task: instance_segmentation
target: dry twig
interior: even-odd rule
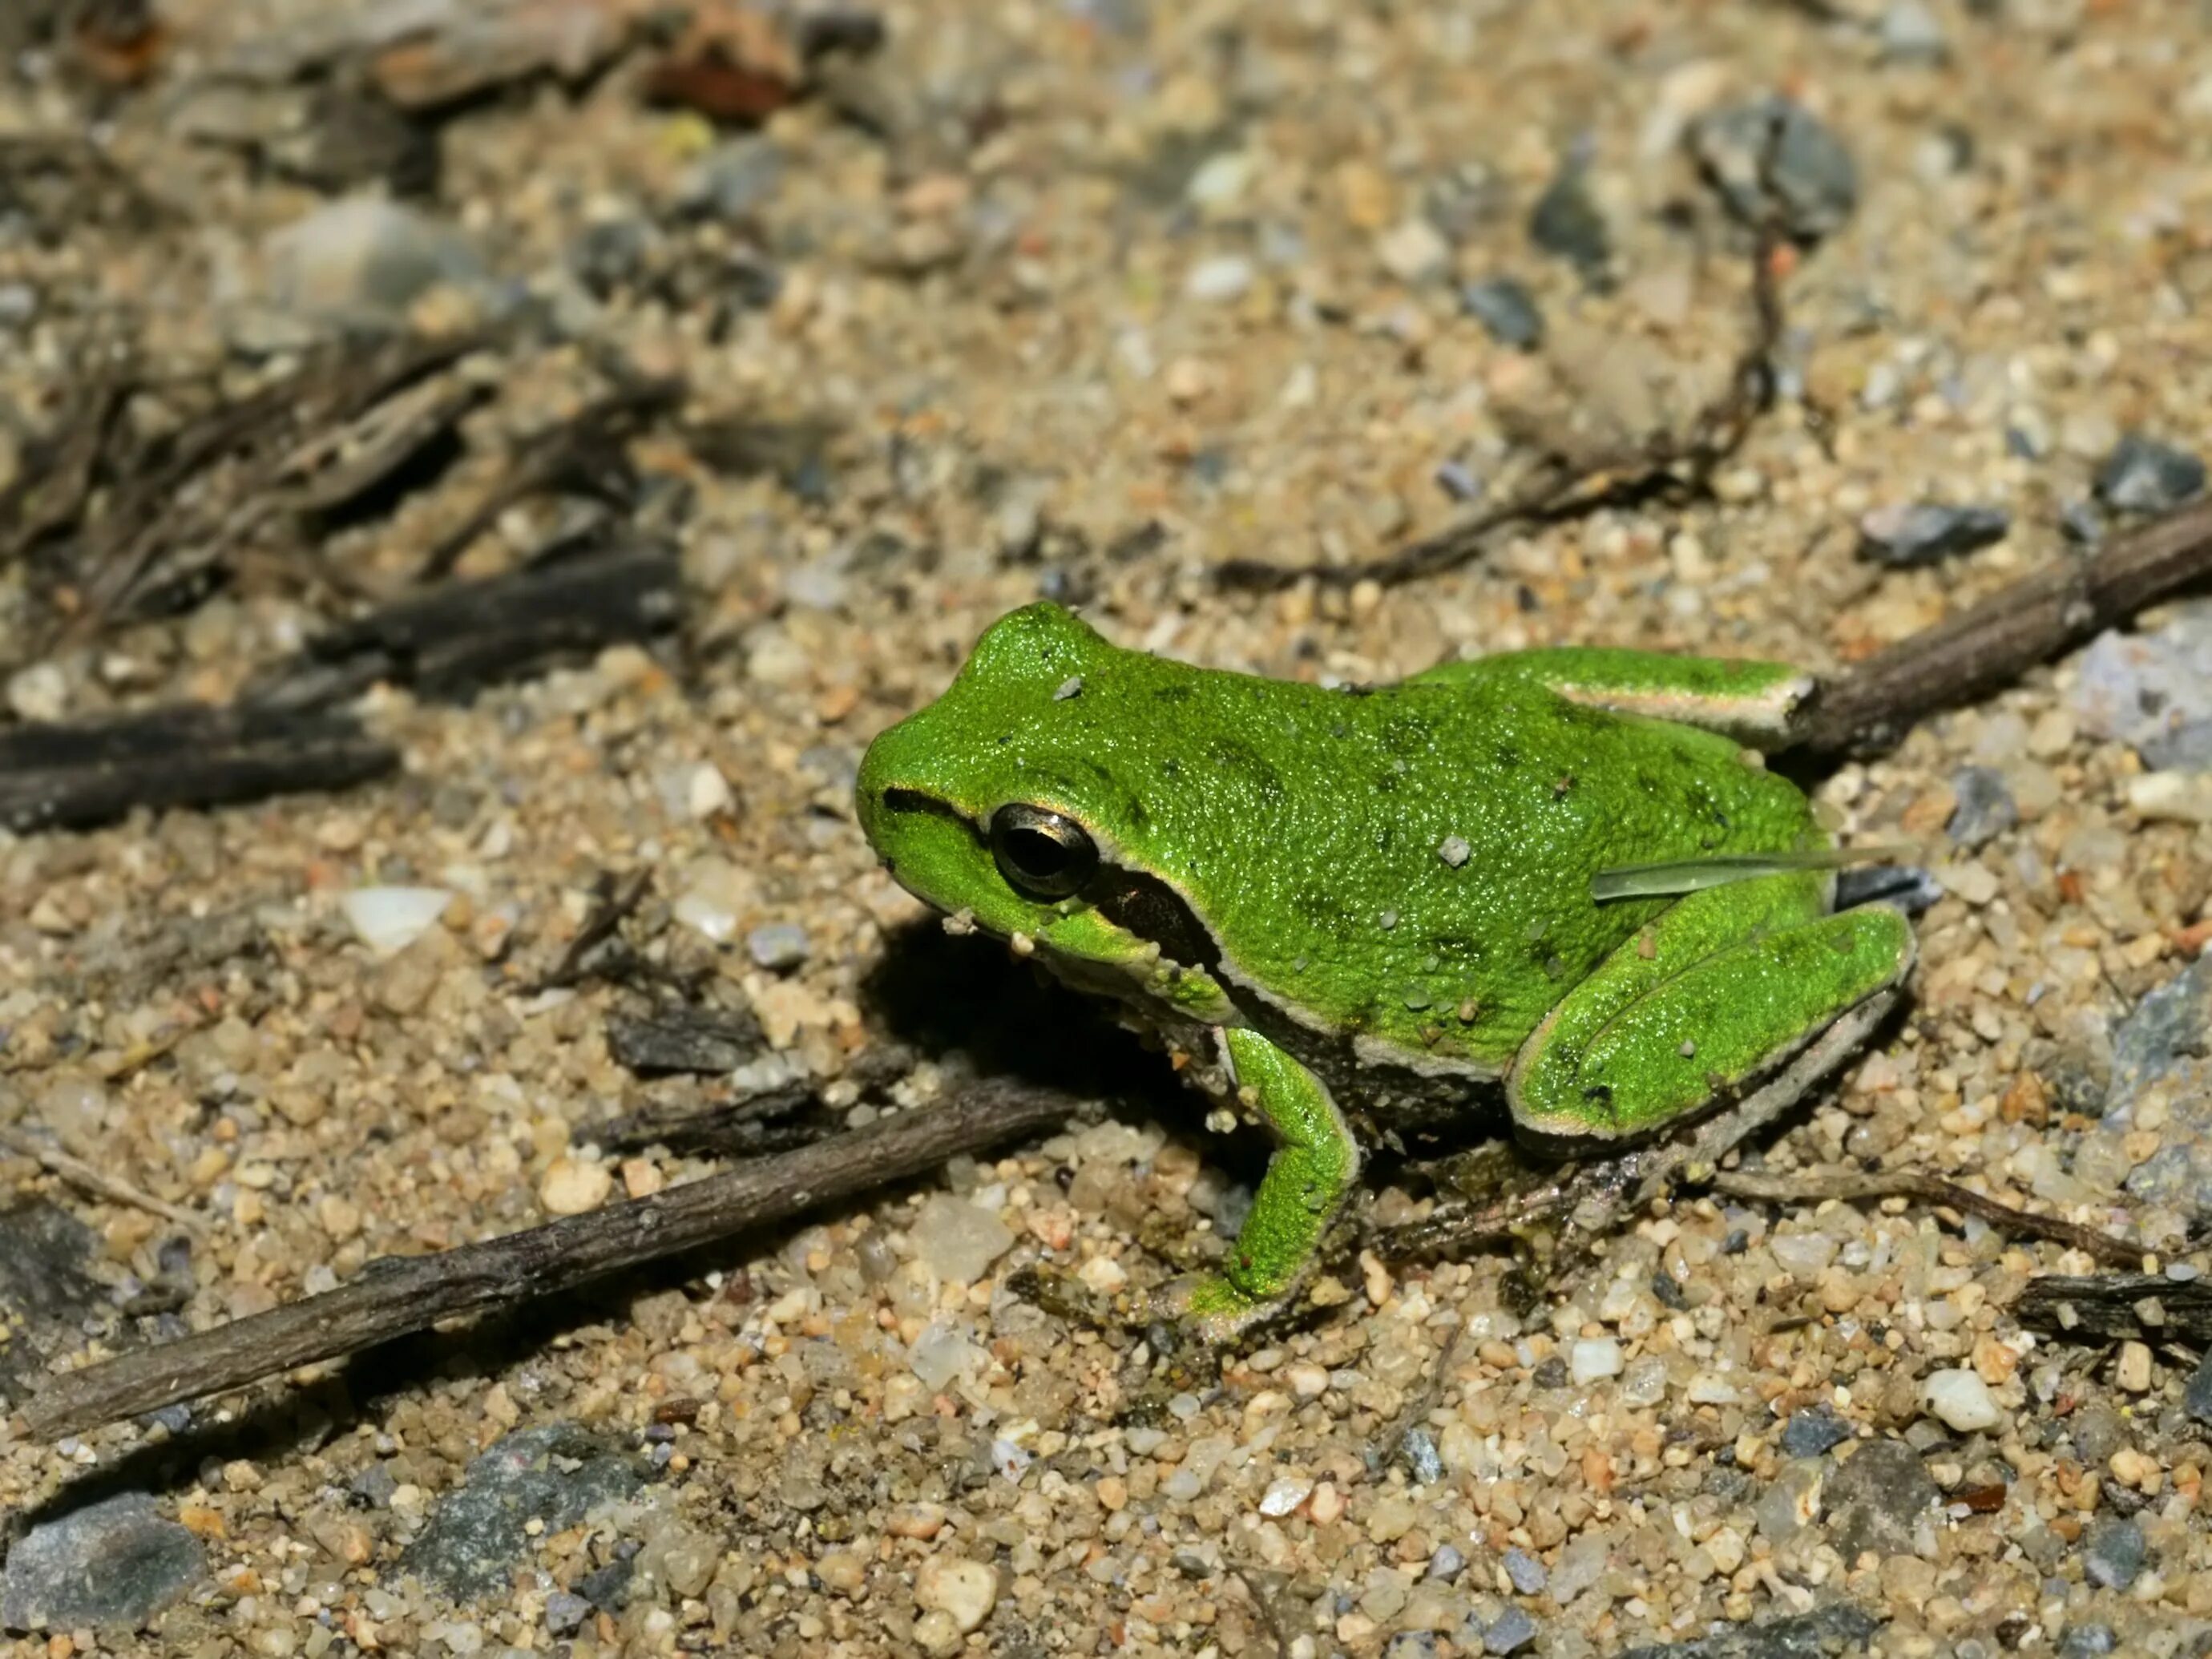
[[[1709,1183],[1715,1191],[1757,1202],[1801,1205],[1895,1197],[1911,1200],[1978,1218],[2002,1231],[2053,1242],[2081,1250],[2110,1267],[2139,1267],[2146,1253],[2142,1246],[2099,1230],[2026,1211],[1941,1177],[1908,1170],[1875,1172],[1852,1172],[1808,1176],[1776,1176],[1738,1171],[1719,1174]]]
[[[49,1439],[170,1404],[237,1389],[269,1376],[344,1356],[455,1319],[571,1290],[629,1268],[680,1255],[926,1171],[958,1153],[976,1152],[1065,1121],[1085,1103],[1060,1091],[1004,1081],[980,1085],[950,1105],[896,1115],[793,1152],[757,1161],[641,1199],[428,1256],[380,1259],[343,1288],[55,1377],[24,1412],[32,1435]]]
[[[54,1176],[95,1196],[161,1217],[197,1236],[205,1232],[204,1219],[95,1169],[91,1165],[13,1127],[0,1125],[0,1146],[33,1160]]]

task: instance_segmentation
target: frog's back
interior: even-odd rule
[[[1313,1030],[1352,1034],[1430,1066],[1479,1073],[1501,1068],[1558,999],[1662,907],[1663,902],[1594,903],[1589,878],[1607,867],[1719,851],[1770,851],[1820,843],[1803,796],[1731,741],[1687,727],[1584,708],[1516,676],[1415,682],[1369,691],[1335,690],[1187,667],[1118,651],[1109,668],[1085,677],[1085,715],[1129,800],[1130,852],[1182,894],[1216,936],[1229,976]]]

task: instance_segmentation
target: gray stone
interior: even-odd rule
[[[1485,329],[1497,343],[1522,350],[1534,350],[1542,343],[1545,321],[1535,299],[1522,284],[1511,277],[1500,276],[1478,279],[1462,285],[1460,295],[1462,309]]]
[[[1601,284],[1608,276],[1613,249],[1610,232],[1602,211],[1589,190],[1587,153],[1579,145],[1567,155],[1533,210],[1529,222],[1530,235],[1540,249],[1571,262],[1588,283]]]
[[[401,1555],[400,1567],[461,1601],[504,1591],[515,1568],[536,1547],[528,1526],[535,1520],[544,1534],[556,1533],[582,1522],[592,1510],[634,1495],[643,1484],[643,1475],[633,1459],[574,1424],[557,1423],[510,1434],[471,1462],[461,1484],[435,1504],[426,1526]]]
[[[1861,520],[1860,556],[1893,568],[1918,568],[2002,541],[2010,530],[2010,516],[2000,508],[1921,502],[1886,507],[1868,513]]]
[[[927,1198],[909,1231],[918,1261],[942,1279],[966,1285],[980,1281],[1013,1244],[1013,1236],[996,1214],[958,1196],[940,1194]]]
[[[2115,1651],[2118,1644],[2117,1636],[2111,1626],[2100,1623],[2087,1623],[2070,1626],[2058,1644],[2057,1650],[2061,1659],[2101,1659]]]
[[[402,205],[376,198],[349,198],[324,206],[276,234],[270,241],[266,271],[267,295],[283,311],[295,316],[355,325],[392,326],[400,323],[416,300],[441,283],[478,288],[488,281],[487,267],[474,244],[457,228]]]
[[[720,144],[695,164],[683,177],[675,193],[678,210],[690,216],[739,222],[751,218],[775,196],[786,171],[783,154],[773,142],[750,135]]]
[[[1836,1654],[1865,1651],[1884,1621],[1853,1604],[1838,1601],[1802,1614],[1747,1626],[1724,1627],[1705,1638],[1680,1644],[1642,1646],[1623,1651],[1619,1659],[1830,1659]]]
[[[1426,1426],[1418,1425],[1407,1430],[1401,1442],[1401,1457],[1416,1486],[1432,1485],[1443,1478],[1443,1469],[1439,1451],[1433,1434]]]
[[[1852,1425],[1838,1420],[1826,1406],[1817,1406],[1793,1413],[1778,1440],[1781,1449],[1791,1458],[1815,1458],[1854,1437]]]
[[[1453,1545],[1447,1543],[1439,1546],[1431,1557],[1425,1575],[1429,1578],[1447,1583],[1455,1577],[1464,1567],[1465,1559],[1462,1552]]]
[[[2148,994],[2113,1032],[2112,1070],[2101,1120],[2076,1157],[2077,1171],[2094,1147],[2103,1146],[2102,1159],[2110,1164],[2135,1126],[2138,1104],[2148,1097],[2160,1100],[2166,1111],[2160,1148],[2150,1159],[2129,1170],[2124,1183],[2127,1192],[2148,1203],[2190,1212],[2203,1207],[2207,1189],[2212,1189],[2212,957],[2200,957],[2183,972]],[[2123,1152],[2112,1167],[2125,1170],[2129,1163]]]
[[[1828,1480],[1826,1525],[1832,1540],[1847,1563],[1869,1550],[1882,1555],[1915,1553],[1932,1527],[1930,1515],[1940,1497],[1917,1453],[1900,1439],[1880,1439],[1863,1443]]]
[[[1692,155],[1735,217],[1755,228],[1775,221],[1784,234],[1801,242],[1815,241],[1843,228],[1856,208],[1858,189],[1856,166],[1835,133],[1796,101],[1776,94],[1721,108],[1692,123],[1687,137]]]
[[[1514,1605],[1508,1607],[1485,1628],[1483,1637],[1485,1651],[1493,1655],[1510,1655],[1534,1642],[1540,1633],[1539,1627],[1532,1616],[1524,1609]]]
[[[1880,25],[1880,43],[1884,58],[1893,63],[1931,64],[1942,62],[1948,55],[1948,44],[1940,21],[1921,0],[1896,0],[1885,12]]]
[[[2109,1589],[2125,1590],[2135,1582],[2147,1563],[2147,1544],[2140,1527],[2133,1518],[2112,1518],[2094,1522],[2085,1535],[2083,1547],[2085,1571],[2092,1582]]]
[[[2183,1404],[2189,1416],[2199,1423],[2212,1424],[2212,1352],[2208,1352],[2192,1374],[2185,1388]]]
[[[811,941],[804,927],[787,922],[766,924],[750,930],[746,939],[747,951],[755,963],[763,969],[781,973],[801,966],[811,955]]]
[[[1548,1576],[1541,1560],[1517,1547],[1507,1549],[1503,1559],[1503,1564],[1508,1577],[1517,1593],[1531,1595],[1542,1593],[1547,1587]]]
[[[0,1344],[0,1392],[19,1404],[46,1372],[50,1357],[82,1343],[88,1322],[104,1318],[109,1310],[108,1291],[88,1271],[97,1243],[90,1230],[64,1211],[42,1199],[31,1198],[0,1210],[0,1327],[9,1337]]]
[[[592,1610],[592,1603],[585,1597],[568,1591],[555,1591],[545,1599],[544,1619],[548,1632],[556,1637],[568,1636],[580,1629]]]
[[[1956,844],[1967,848],[1978,848],[1995,837],[2018,826],[2019,808],[2002,774],[1991,767],[1970,766],[1960,769],[1951,780],[1956,803],[1947,825],[1947,833]]]
[[[2147,633],[2106,632],[2097,638],[2082,654],[2069,702],[2082,730],[2093,737],[2127,743],[2154,770],[2212,769],[2212,601],[2196,600],[2176,606],[2163,626]]]
[[[33,1527],[8,1553],[4,1580],[0,1580],[0,1626],[12,1631],[137,1626],[184,1595],[205,1572],[204,1551],[191,1532],[157,1514],[150,1495],[126,1492],[83,1506]]]
[[[2138,433],[2125,434],[2099,468],[2094,485],[2099,497],[2115,510],[2154,514],[2179,506],[2203,492],[2207,477],[2205,465],[2192,453]]]
[[[1820,1509],[1824,1482],[1823,1470],[1816,1462],[1807,1458],[1784,1466],[1753,1505],[1753,1518],[1759,1534],[1778,1547],[1797,1536]]]

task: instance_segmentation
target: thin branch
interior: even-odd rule
[[[957,1153],[973,1153],[1064,1121],[1085,1103],[1058,1091],[1000,1081],[976,1086],[954,1103],[894,1115],[796,1152],[757,1161],[639,1200],[428,1256],[380,1259],[343,1288],[54,1377],[24,1411],[30,1435],[47,1440],[178,1402],[238,1389],[264,1377],[342,1357],[450,1321],[563,1292],[621,1271],[691,1251],[929,1170]]]
[[[33,1160],[54,1176],[95,1196],[161,1217],[197,1236],[205,1233],[205,1219],[102,1172],[85,1162],[9,1126],[0,1126],[0,1146]]]
[[[2107,1266],[2131,1269],[2141,1267],[2146,1251],[2142,1245],[2093,1228],[2023,1210],[1943,1178],[1908,1170],[1871,1173],[1854,1172],[1787,1178],[1739,1171],[1719,1174],[1708,1184],[1717,1192],[1761,1203],[1814,1205],[1827,1201],[1899,1197],[1976,1216],[1996,1228],[2080,1249]]]
[[[2212,496],[2108,539],[2087,559],[2068,556],[2053,567],[2017,580],[1958,617],[1910,636],[1823,685],[1801,744],[1817,754],[1886,748],[1915,721],[2008,684],[2032,668],[2212,574]]]

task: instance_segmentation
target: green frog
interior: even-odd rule
[[[860,825],[895,880],[960,925],[987,929],[1079,989],[1109,998],[1168,1045],[1194,1083],[1268,1125],[1279,1143],[1244,1223],[1219,1270],[1174,1281],[1155,1308],[1220,1342],[1283,1310],[1303,1288],[1361,1169],[1362,1143],[1410,1123],[1505,1105],[1521,1141],[1569,1156],[1642,1140],[1740,1097],[1900,983],[1916,957],[1910,922],[1887,906],[1836,909],[1831,842],[1800,789],[1764,765],[1764,751],[1785,743],[1814,683],[1786,666],[1601,648],[1546,648],[1451,662],[1383,688],[1331,688],[1193,667],[1115,646],[1065,608],[1040,602],[993,624],[945,695],[874,739],[856,781]],[[1687,890],[1601,895],[1608,872],[1734,861],[1753,872]]]

